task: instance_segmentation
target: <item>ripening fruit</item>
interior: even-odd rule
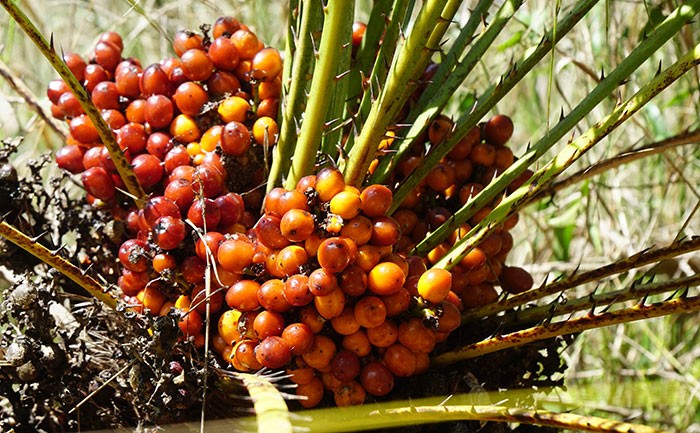
[[[208,55],[217,70],[226,71],[234,71],[239,62],[239,54],[236,46],[230,38],[226,37],[217,37],[211,44],[208,49]]]
[[[496,115],[489,119],[485,124],[483,128],[484,139],[495,146],[502,146],[509,140],[513,133],[514,126],[512,121],[508,116],[502,115]]]
[[[315,221],[313,215],[305,210],[297,209],[291,209],[284,213],[280,222],[280,230],[283,236],[293,242],[303,242],[315,231]]]
[[[266,368],[275,369],[279,368],[291,361],[291,350],[286,341],[282,338],[278,336],[270,336],[261,341],[255,349],[255,356],[259,363]]]
[[[310,327],[303,323],[293,323],[286,326],[282,332],[281,336],[288,344],[293,355],[297,356],[302,355],[310,350],[313,344],[314,338],[314,334]]]
[[[107,201],[113,198],[116,194],[116,188],[112,177],[103,167],[92,167],[82,172],[81,179],[84,187],[89,194],[101,200]]]
[[[234,308],[240,311],[253,311],[260,307],[260,303],[257,296],[258,289],[260,288],[260,283],[250,280],[240,280],[231,286],[226,293],[225,298],[227,304],[230,308]]]
[[[359,47],[366,31],[367,26],[365,23],[357,21],[353,23],[352,28],[352,42],[353,48]]]
[[[223,268],[231,272],[238,273],[243,273],[244,269],[252,264],[253,257],[255,253],[255,248],[252,242],[245,237],[241,236],[226,240],[220,244],[217,253],[217,261]]]
[[[363,190],[361,194],[362,208],[362,212],[368,217],[372,218],[384,216],[391,205],[393,198],[393,194],[389,188],[383,185],[370,185]]]
[[[394,388],[394,377],[389,369],[383,364],[377,361],[372,361],[364,366],[360,375],[360,382],[367,393],[378,397],[387,395]]]
[[[360,196],[357,192],[344,190],[336,194],[330,201],[330,212],[339,216],[346,220],[354,219],[359,213],[362,207],[362,202]]]
[[[247,152],[251,144],[251,136],[250,132],[245,125],[237,121],[231,121],[225,125],[221,133],[221,138],[220,145],[224,153],[233,156],[241,156]]]
[[[314,377],[307,383],[298,385],[295,392],[299,399],[299,403],[305,408],[312,408],[318,405],[322,400],[324,393],[324,387],[322,381],[318,377]]]
[[[315,189],[320,200],[325,202],[331,200],[334,196],[342,191],[346,187],[342,173],[337,169],[333,167],[326,167],[319,171],[316,176]]]
[[[206,81],[213,71],[214,65],[208,54],[201,49],[194,48],[188,50],[181,55],[182,68],[185,75],[190,81]]]
[[[386,307],[380,298],[375,296],[366,296],[357,301],[354,307],[354,315],[357,323],[366,328],[372,328],[381,324],[386,320]]]
[[[201,132],[196,122],[192,117],[185,114],[179,114],[171,121],[169,132],[172,137],[179,142],[184,143],[189,143],[197,140],[201,137]]]
[[[171,250],[177,248],[184,240],[187,235],[185,223],[179,218],[168,216],[164,216],[157,219],[153,228],[154,235],[156,244],[163,250]]]
[[[84,171],[83,160],[83,156],[85,152],[83,147],[78,145],[67,145],[56,151],[55,159],[59,167],[68,171],[74,174],[80,173]]]
[[[369,290],[378,295],[389,295],[398,292],[403,286],[407,277],[400,266],[391,262],[383,262],[378,264],[369,272],[368,279],[368,284]]]
[[[202,108],[209,98],[207,93],[201,85],[190,80],[179,85],[173,95],[173,100],[178,109],[184,114],[190,116],[194,116],[198,115]]]
[[[251,75],[253,79],[266,82],[274,80],[282,71],[282,60],[279,51],[274,48],[268,47],[257,52],[252,59],[251,69]]]
[[[332,339],[324,335],[316,334],[313,344],[307,352],[302,355],[304,360],[309,366],[319,370],[321,370],[329,366],[331,361],[335,355],[337,350],[336,346]]]
[[[431,268],[421,275],[418,281],[417,288],[419,295],[429,302],[437,304],[443,301],[451,289],[452,285],[452,274],[448,271],[443,269]]]
[[[500,274],[499,281],[503,289],[512,294],[518,294],[531,289],[533,285],[533,278],[525,269],[518,267],[514,267],[504,266]]]
[[[273,145],[277,143],[279,132],[279,128],[276,121],[270,117],[263,116],[258,118],[253,125],[252,131],[255,142],[260,145]]]
[[[352,259],[352,253],[349,244],[351,242],[339,237],[331,237],[323,240],[318,248],[317,255],[317,259],[320,266],[331,273],[338,273],[344,270],[350,263]]]

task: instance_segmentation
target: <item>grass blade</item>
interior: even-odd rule
[[[42,107],[30,90],[19,77],[14,74],[10,68],[0,59],[0,74],[8,83],[24,100],[39,117],[64,141],[67,136],[67,132],[65,126],[57,121],[53,116]]]

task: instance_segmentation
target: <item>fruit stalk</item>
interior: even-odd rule
[[[430,406],[414,406],[388,410],[382,415],[394,417],[418,418],[423,422],[442,422],[450,420],[473,420],[483,422],[491,421],[498,422],[512,422],[577,431],[615,433],[669,433],[664,431],[641,425],[590,416],[584,416],[568,413],[560,413],[543,410],[530,410],[503,406],[479,405],[432,405]]]
[[[404,138],[396,141],[396,153],[390,158],[383,158],[370,178],[370,182],[375,183],[385,182],[394,170],[395,165],[415,143],[415,141],[447,104],[449,100],[482,57],[493,41],[499,34],[523,2],[519,1],[510,1],[503,4],[484,32],[475,38],[473,35],[478,25],[484,22],[486,13],[492,1],[481,1],[471,13],[470,18],[433,77],[427,85],[405,122],[412,126],[403,128],[397,135]],[[464,56],[462,52],[472,42],[470,50]]]
[[[357,69],[360,76],[356,82],[363,88],[351,89],[350,97],[358,94],[362,95],[359,105],[353,115],[353,126],[357,131],[362,129],[370,111],[372,105],[386,82],[388,70],[394,59],[397,43],[407,16],[412,13],[413,3],[405,0],[395,0],[388,18],[380,17],[389,21],[385,25],[376,27],[384,32],[376,35],[377,30],[368,26],[363,41],[363,45],[376,38],[376,42],[369,46],[374,46],[377,51],[364,50],[359,52]],[[346,154],[351,152],[356,140],[356,134],[350,134],[343,148]],[[362,79],[366,79],[366,83],[362,83]],[[381,44],[378,40],[381,36]]]
[[[475,309],[465,311],[462,317],[463,322],[469,321],[496,314],[550,295],[556,294],[568,289],[636,268],[700,249],[700,236],[673,243],[666,247],[651,251],[647,249],[629,257],[591,271],[572,275],[562,280],[551,283],[545,286],[512,296],[499,302]]]
[[[503,335],[498,335],[437,356],[432,359],[431,365],[435,367],[445,366],[498,351],[554,337],[577,333],[587,330],[674,314],[694,312],[700,310],[700,296],[693,297],[681,297],[668,301],[651,304],[638,304],[632,307],[610,312],[595,314],[590,313],[585,316],[564,321],[537,326]]]
[[[101,284],[93,278],[85,274],[78,268],[34,240],[30,238],[13,226],[4,221],[0,222],[0,235],[60,272],[84,289],[94,297],[99,300],[112,309],[116,309],[116,300],[111,296],[105,292]]]
[[[59,74],[79,101],[85,112],[94,125],[114,164],[129,193],[140,208],[144,204],[146,195],[134,173],[130,164],[123,154],[115,139],[114,135],[91,100],[85,89],[79,82],[53,47],[53,38],[50,45],[43,35],[34,25],[31,21],[15,3],[9,0],[0,0],[0,3],[40,50],[44,56]]]
[[[285,69],[286,75],[283,79],[283,107],[281,111],[281,128],[278,143],[274,150],[271,169],[268,178],[267,191],[280,184],[284,175],[289,169],[299,133],[298,127],[301,122],[301,115],[305,107],[304,100],[308,78],[311,74],[314,63],[314,42],[312,36],[316,30],[321,28],[323,20],[323,12],[321,7],[316,7],[315,2],[305,1],[300,3],[301,9],[301,21],[299,26],[296,30],[298,37],[296,46],[292,46],[292,36],[288,35],[287,41]],[[290,20],[294,18],[291,12]],[[287,26],[292,26],[291,21]]]
[[[337,0],[329,3],[324,9],[325,17],[318,56],[311,84],[310,91],[298,140],[294,149],[291,167],[285,181],[286,189],[293,189],[299,179],[312,171],[320,144],[330,101],[330,96],[335,82],[340,50],[350,48],[341,46],[346,38],[340,35],[340,30],[347,27],[346,22],[352,20],[354,4],[354,0]]]
[[[475,197],[463,206],[448,223],[439,228],[417,246],[413,253],[420,255],[424,255],[449,236],[451,232],[469,219],[480,209],[489,203],[513,181],[572,129],[577,123],[606,97],[653,53],[667,41],[700,10],[700,4],[697,0],[683,5],[677,9],[616,68],[608,74],[574,110],[566,116],[526,153]],[[389,211],[394,212],[410,192],[469,130],[533,68],[550,51],[553,41],[558,41],[566,32],[567,26],[572,26],[581,19],[596,1],[582,2],[558,25],[556,34],[548,33],[534,52],[511,69],[498,84],[488,89],[471,112],[464,115],[456,122],[457,126],[452,137],[441,147],[426,157],[423,164],[416,169],[396,192],[394,203]]]
[[[359,187],[363,183],[370,164],[381,140],[384,136],[388,126],[393,120],[410,94],[410,90],[415,87],[416,80],[425,68],[432,53],[440,47],[428,45],[429,41],[435,41],[434,31],[445,30],[452,17],[445,18],[441,16],[447,1],[434,0],[425,2],[419,12],[413,27],[400,48],[389,70],[387,80],[377,99],[372,105],[366,122],[363,126],[355,144],[351,150],[343,172],[347,184]]]
[[[675,291],[689,287],[694,287],[700,284],[700,274],[694,275],[657,283],[639,284],[634,283],[628,288],[602,293],[594,293],[580,298],[562,301],[558,300],[549,305],[543,305],[522,310],[510,310],[505,316],[495,319],[507,326],[522,324],[530,324],[580,311],[589,310],[596,307],[602,307],[643,297]]]
[[[522,186],[507,197],[483,220],[461,239],[453,247],[435,266],[440,268],[451,269],[475,246],[510,216],[514,214],[550,183],[560,174],[605,137],[639,110],[649,101],[688,71],[700,63],[700,45],[697,45],[666,70],[655,77],[645,85],[634,95],[605,118],[597,123],[577,139],[570,141],[564,149],[551,161],[536,173]],[[439,230],[457,220],[456,213],[454,218],[441,226]],[[508,169],[506,173],[519,164],[520,160]]]

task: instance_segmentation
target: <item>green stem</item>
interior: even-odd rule
[[[366,63],[370,61],[374,62],[370,73],[365,72],[365,66],[361,64],[361,70],[366,82],[361,84],[364,88],[359,106],[354,115],[353,126],[356,131],[362,129],[371,109],[386,81],[389,67],[393,62],[396,52],[396,48],[401,31],[405,22],[412,11],[413,2],[406,0],[395,0],[388,21],[378,52],[374,53],[363,53],[366,59],[359,59]],[[351,152],[355,144],[356,134],[350,134],[343,150],[347,153]],[[368,27],[367,32],[375,32]]]
[[[638,253],[602,267],[586,272],[571,275],[563,279],[555,281],[547,285],[524,292],[483,307],[466,310],[462,316],[462,321],[466,322],[497,314],[501,312],[510,310],[549,295],[553,295],[584,284],[600,280],[607,277],[637,268],[694,251],[700,250],[700,236],[673,243],[667,247],[651,250],[647,249]]]
[[[678,79],[689,70],[700,64],[700,46],[699,44],[670,67],[655,77],[645,85],[634,95],[605,118],[597,123],[581,136],[571,142],[548,164],[536,172],[524,185],[507,197],[483,220],[472,229],[466,236],[459,240],[447,254],[436,263],[434,267],[450,269],[454,266],[472,249],[507,218],[515,213],[550,184],[555,178],[576,161],[584,154],[639,110],[648,102]]]
[[[344,168],[345,182],[350,185],[360,186],[364,180],[369,166],[375,155],[378,145],[413,89],[417,79],[424,69],[431,56],[439,47],[427,45],[429,41],[433,39],[434,30],[441,28],[446,28],[448,23],[440,16],[448,0],[427,0],[423,5],[410,32],[406,38],[389,70],[387,80],[377,99],[372,105],[366,122],[363,126],[355,144],[350,151],[349,158]]]
[[[344,118],[348,92],[350,86],[351,74],[352,42],[352,21],[348,20],[343,22],[344,27],[339,30],[339,34],[342,48],[338,55],[338,65],[336,73],[336,79],[332,81],[333,85],[329,93],[331,97],[330,107],[326,116],[328,120],[326,124],[327,128],[322,138],[321,151],[336,161],[342,144],[341,144],[344,127]]]
[[[284,175],[289,169],[299,133],[298,127],[301,122],[301,115],[305,107],[305,94],[314,63],[314,43],[313,36],[317,30],[321,28],[323,20],[323,12],[321,6],[312,1],[304,1],[297,4],[301,9],[301,21],[298,28],[294,21],[294,14],[290,12],[286,50],[286,60],[283,81],[283,94],[280,124],[281,128],[278,143],[274,149],[272,164],[268,179],[267,187],[268,191],[280,184]],[[294,45],[293,28],[296,29],[297,45]]]
[[[388,410],[380,415],[403,420],[414,420],[406,425],[417,423],[426,424],[432,422],[440,422],[470,420],[482,422],[494,422],[526,424],[564,429],[568,431],[610,433],[671,433],[663,430],[658,430],[647,426],[591,416],[583,416],[565,412],[561,413],[538,409],[532,410],[494,405],[471,405],[440,404],[428,406],[413,406]]]
[[[384,42],[395,46],[396,38],[384,34],[388,31],[388,23],[396,22],[389,18],[395,11],[404,9],[408,2],[405,0],[378,0],[374,2],[372,10],[362,42],[357,52],[355,68],[360,75],[366,78],[370,75],[372,67],[378,58],[378,53]],[[362,91],[361,82],[357,81],[358,86],[350,89],[352,95],[359,95]]]
[[[633,284],[628,288],[602,293],[593,293],[584,297],[573,299],[567,299],[563,301],[556,301],[548,305],[543,305],[536,307],[519,310],[510,310],[502,317],[495,318],[506,327],[516,326],[520,324],[531,324],[576,312],[588,310],[600,306],[605,306],[640,298],[679,290],[685,288],[698,286],[700,282],[700,273],[689,276],[656,283],[640,284]]]
[[[627,58],[594,88],[588,96],[576,106],[570,114],[564,117],[524,155],[454,214],[450,220],[437,229],[414,249],[413,254],[424,255],[449,236],[451,232],[465,222],[502,192],[507,186],[561,139],[564,135],[572,130],[581,119],[590,112],[636,69],[698,13],[700,6],[700,0],[694,0],[679,7],[659,26],[655,32],[639,44]],[[427,156],[423,164],[414,171],[394,195],[394,202],[390,211],[395,210],[403,199],[418,183],[430,171],[428,167],[434,166],[449,150],[456,142],[462,138],[505,93],[504,88],[510,89],[524,76],[521,68],[517,67],[498,85],[491,89],[491,94],[485,96],[484,105],[480,102],[472,113],[463,116],[454,134],[443,147],[438,148]],[[556,37],[560,38],[567,31],[562,21],[558,27]],[[550,45],[550,35],[540,45]],[[548,50],[539,50],[538,58],[545,55]],[[530,63],[531,57],[525,60],[528,67],[535,66]],[[578,9],[570,14],[583,12]],[[594,4],[595,0],[588,1]]]
[[[53,39],[50,45],[43,35],[17,5],[10,0],[0,0],[2,5],[17,24],[22,28],[69,87],[96,128],[100,138],[107,149],[120,177],[123,181],[129,194],[133,197],[139,207],[144,203],[146,196],[135,175],[130,164],[124,156],[116,141],[113,133],[102,117],[99,111],[92,102],[84,87],[80,84],[60,56],[53,47]]]
[[[443,109],[465,79],[481,59],[483,55],[513,16],[516,11],[522,4],[523,0],[509,0],[502,5],[494,19],[488,26],[486,30],[477,37],[467,54],[463,56],[463,51],[473,40],[473,35],[493,0],[482,0],[476,7],[455,43],[441,63],[432,80],[426,87],[416,104],[412,109],[406,121],[411,127],[398,132],[397,136],[403,139],[395,141],[398,145],[395,152],[380,160],[380,164],[370,178],[370,183],[383,183],[389,178],[396,164],[410,148],[414,145],[415,141]]]
[[[560,322],[537,326],[504,335],[500,335],[433,357],[431,365],[437,367],[444,366],[509,348],[521,346],[532,342],[539,341],[559,336],[577,333],[587,330],[674,314],[689,313],[700,310],[700,296],[687,298],[683,297],[664,302],[646,305],[642,304],[612,312],[597,314],[588,314],[582,317]]]
[[[525,77],[563,37],[574,25],[580,21],[599,0],[586,0],[577,3],[574,9],[560,22],[556,33],[550,32],[545,35],[535,50],[527,57],[523,59],[510,69],[500,80],[497,84],[493,85],[486,90],[472,111],[463,115],[456,123],[456,128],[451,137],[439,147],[433,150],[426,158],[423,164],[415,170],[405,179],[394,195],[394,200],[388,213],[393,213],[408,195],[424,178],[432,169],[482,118],[492,108],[509,93],[511,89]],[[444,240],[445,232],[441,231],[432,235]],[[441,242],[434,243],[426,238],[426,242],[431,242],[434,246]]]
[[[660,154],[665,152],[672,148],[691,144],[695,145],[700,143],[700,129],[695,129],[691,131],[685,131],[676,135],[657,142],[652,143],[640,148],[626,151],[615,156],[595,163],[563,179],[552,184],[540,193],[537,197],[533,197],[533,201],[551,196],[565,188],[622,165],[647,157]]]
[[[312,172],[322,135],[331,98],[330,94],[335,83],[340,51],[351,47],[343,47],[343,42],[347,38],[340,35],[341,29],[347,28],[347,22],[353,20],[354,0],[333,0],[324,8],[325,18],[321,37],[320,46],[309,95],[298,141],[295,148],[291,167],[284,185],[289,189],[293,189],[299,179]]]

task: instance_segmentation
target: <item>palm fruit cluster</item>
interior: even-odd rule
[[[201,348],[205,343],[205,326],[211,331],[211,345],[225,363],[239,371],[255,371],[263,367],[287,370],[304,407],[314,407],[330,394],[339,407],[390,394],[396,379],[426,372],[431,351],[460,325],[460,310],[496,300],[496,285],[511,293],[525,289],[523,270],[503,265],[513,241],[508,232],[516,223],[515,217],[479,245],[452,271],[429,267],[470,227],[462,226],[449,240],[422,258],[408,254],[413,247],[515,159],[505,144],[512,132],[512,123],[506,116],[496,116],[462,140],[391,217],[387,213],[394,199],[391,187],[374,184],[359,189],[346,184],[340,171],[330,165],[300,179],[294,189],[274,188],[265,196],[256,187],[264,183],[266,149],[276,143],[282,61],[276,49],[264,46],[249,28],[230,17],[222,17],[202,33],[178,31],[173,46],[176,56],[143,68],[137,59],[122,59],[122,39],[117,33],[102,34],[87,62],[75,53],[65,53],[64,60],[92,97],[149,197],[139,210],[122,191],[124,186],[93,125],[63,81],[51,81],[48,91],[54,115],[71,127],[66,146],[56,153],[57,165],[80,177],[90,202],[103,207],[125,225],[129,238],[119,246],[118,296],[136,312],[161,316],[177,312],[182,335]],[[390,186],[400,182],[432,147],[440,145],[452,127],[448,119],[440,116],[429,130],[425,144],[399,163]],[[474,224],[490,210],[487,206],[469,222]]]
[[[507,115],[496,115],[474,128],[436,165],[419,185],[413,189],[392,216],[400,223],[402,234],[398,247],[399,252],[409,252],[430,233],[449,220],[456,211],[466,204],[503,171],[513,164],[515,158],[511,149],[506,145],[513,133],[513,123]],[[520,219],[516,213],[475,247],[451,270],[453,278],[453,291],[458,294],[465,308],[474,308],[494,302],[500,297],[499,286],[503,291],[514,294],[522,292],[532,287],[532,277],[522,268],[504,264],[513,245],[513,238],[510,232]],[[440,115],[432,122],[427,131],[424,144],[414,147],[398,164],[391,181],[398,185],[421,163],[432,148],[444,144],[454,125],[448,117]],[[438,262],[457,241],[463,237],[499,203],[495,201],[479,209],[469,221],[458,228],[444,241],[427,253],[426,261],[429,266]],[[511,193],[533,174],[528,171],[510,184],[505,194]],[[392,138],[385,140],[390,146]]]
[[[391,216],[399,223],[402,235],[395,248],[398,253],[408,254],[433,231],[449,220],[453,214],[472,199],[499,175],[515,162],[515,155],[507,145],[514,132],[514,124],[507,115],[496,115],[469,131],[410,193]],[[474,248],[451,270],[453,292],[458,295],[463,308],[474,308],[495,302],[503,292],[515,294],[531,289],[533,283],[531,275],[523,268],[504,264],[513,245],[513,238],[510,232],[520,219],[516,213]],[[452,135],[454,124],[448,116],[440,114],[431,123],[424,133],[414,141],[406,155],[396,162],[387,184],[397,189],[424,160],[431,150],[444,145]],[[411,96],[395,126],[388,131],[379,146],[376,159],[372,161],[369,170],[372,174],[383,158],[393,158],[392,146],[396,140],[396,132],[408,123],[403,116],[407,115],[437,71],[439,64],[429,63],[421,77],[421,83]],[[500,198],[479,209],[468,222],[455,229],[446,240],[429,251],[424,258],[427,266],[435,265],[452,247],[456,242],[468,234],[472,227],[485,218],[498,203]],[[366,30],[365,23],[357,22],[353,25],[352,41],[355,49],[359,48]],[[518,188],[533,174],[527,170],[510,184],[504,193],[508,194]]]

